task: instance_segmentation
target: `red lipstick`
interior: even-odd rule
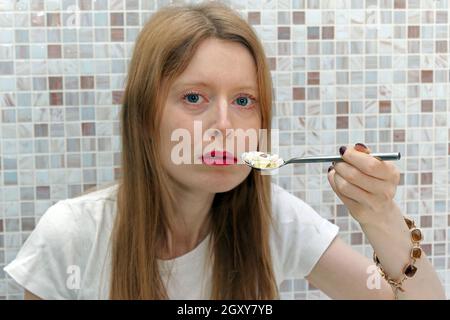
[[[237,159],[232,153],[225,151],[212,150],[212,151],[206,153],[201,156],[203,164],[215,166],[220,166],[236,164],[237,163]]]

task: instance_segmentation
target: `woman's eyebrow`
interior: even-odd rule
[[[189,86],[194,85],[192,86],[207,87],[211,87],[211,85],[206,82],[202,81],[184,81],[176,84],[175,84],[174,88],[177,88],[190,85]],[[252,90],[257,91],[256,87],[252,85],[245,84],[243,85],[237,86],[232,89],[239,90]]]

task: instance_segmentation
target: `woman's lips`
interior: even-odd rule
[[[210,152],[206,153],[201,156],[202,162],[207,165],[212,165],[217,166],[237,164],[237,159],[232,153],[225,151],[221,151],[213,150]]]

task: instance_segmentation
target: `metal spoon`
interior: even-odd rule
[[[344,161],[340,155],[332,156],[318,155],[320,156],[298,157],[292,158],[286,161],[283,160],[282,164],[276,167],[262,168],[250,165],[252,164],[243,158],[243,162],[247,165],[257,170],[261,171],[278,169],[285,165],[295,163],[305,163],[328,162],[339,162]],[[371,153],[372,156],[382,161],[387,160],[400,160],[401,156],[400,152],[395,152],[391,153]]]

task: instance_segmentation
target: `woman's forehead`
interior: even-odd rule
[[[248,50],[243,45],[229,41],[224,41],[213,39],[207,39],[200,44],[184,72],[175,80],[174,85],[178,85],[207,84],[209,85],[218,84],[256,89],[257,85],[256,67],[252,56]]]

